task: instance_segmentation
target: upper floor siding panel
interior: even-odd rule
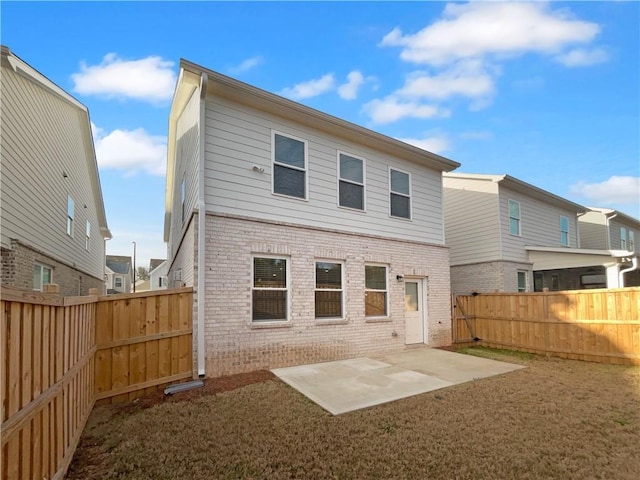
[[[607,226],[605,217],[601,212],[588,212],[579,218],[580,240],[580,244],[581,248],[590,249],[596,249],[605,250],[609,249],[609,242],[607,238]]]
[[[90,168],[93,152],[86,114],[43,87],[8,68],[2,68],[2,122],[1,126],[2,148],[2,199],[1,206],[2,228],[2,245],[8,247],[12,238],[23,242],[55,258],[97,278],[104,278],[104,241],[101,235],[95,193],[92,189]],[[68,197],[73,198],[73,235],[67,235]]]
[[[208,97],[206,105],[205,190],[207,211],[239,215],[275,221],[438,244],[443,244],[442,193],[441,172],[382,154],[376,150],[299,125],[279,117],[229,102],[223,99]],[[293,198],[272,193],[272,140],[274,131],[282,135],[306,141],[308,191],[306,199]],[[344,208],[338,205],[338,151],[364,160],[365,211]],[[411,177],[411,220],[390,216],[389,167],[409,173]]]
[[[200,105],[199,92],[197,88],[193,93],[176,123],[176,143],[174,169],[173,200],[169,246],[178,246],[185,232],[192,212],[197,208],[198,196],[199,153],[200,145]],[[177,252],[169,252],[169,262]]]
[[[497,184],[493,182],[482,181],[469,183],[462,180],[450,178],[444,178],[445,244],[450,247],[451,265],[461,265],[480,262],[494,261],[501,258]]]
[[[640,247],[638,243],[640,240],[640,228],[632,223],[618,217],[612,217],[609,221],[609,226],[610,244],[612,250],[622,250],[633,251],[637,253],[640,252]]]
[[[558,207],[530,197],[519,192],[500,187],[500,216],[503,250],[503,259],[514,261],[527,261],[528,256],[524,246],[563,247],[578,248],[577,217],[575,212]],[[518,201],[520,213],[520,231],[519,236],[510,232],[510,225],[509,200]],[[567,245],[563,245],[562,236],[561,217],[566,217],[567,235]]]

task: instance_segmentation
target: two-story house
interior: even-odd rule
[[[168,269],[167,261],[163,259],[150,259],[149,276],[149,290],[159,290],[167,288],[167,267]]]
[[[618,273],[626,264],[627,259],[623,251],[602,247],[584,248],[580,240],[579,220],[587,213],[587,208],[577,204],[508,175],[490,175],[455,173],[445,173],[443,178],[446,243],[450,248],[452,289],[455,294],[484,293],[498,291],[513,292],[550,291],[603,287],[614,288],[622,285]]]
[[[2,284],[28,289],[41,290],[45,284],[58,283],[62,295],[86,295],[91,287],[104,291],[105,240],[112,238],[107,225],[88,112],[86,107],[10,51],[7,47],[1,46],[1,118],[0,135],[1,157],[1,199],[0,204],[2,276]]]
[[[168,244],[169,286],[187,285],[195,287],[194,334],[198,375],[208,376],[359,356],[374,352],[400,350],[408,344],[446,345],[451,342],[449,258],[444,242],[442,206],[442,172],[457,168],[457,163],[183,60],[170,114],[166,197],[165,240]]]
[[[640,233],[640,221],[619,211],[607,208],[589,207],[589,211],[579,218],[579,225],[581,244],[583,248],[606,250],[619,250],[628,254],[620,253],[620,257],[626,259],[619,266],[620,286],[640,286],[640,273],[638,265],[638,258],[640,254],[640,245],[638,240]]]
[[[106,255],[105,281],[108,294],[127,293],[132,292],[133,278],[133,270],[131,257],[127,256]]]

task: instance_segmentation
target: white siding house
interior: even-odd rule
[[[45,283],[57,283],[63,295],[85,295],[91,287],[104,292],[105,240],[112,238],[107,225],[90,124],[87,108],[3,46],[1,53],[1,121],[0,135],[2,172],[1,185],[1,217],[2,283],[23,288],[41,290]]]
[[[450,343],[449,257],[444,242],[441,173],[458,167],[457,163],[240,82],[183,60],[170,115],[165,226],[165,240],[168,244],[168,280],[171,286],[185,285],[195,287],[194,336],[198,374],[210,376],[358,356],[374,352],[401,350],[408,344],[446,345]]]
[[[166,260],[160,261],[154,266],[154,259],[152,259],[149,274],[149,290],[160,290],[168,288],[167,277],[167,272],[168,266]]]
[[[443,178],[446,243],[450,247],[452,288],[455,294],[483,293],[498,291],[519,292],[623,286],[618,273],[628,266],[629,260],[619,249],[601,246],[585,247],[581,242],[580,218],[589,214],[586,208],[507,175],[490,175],[455,173],[445,173]]]

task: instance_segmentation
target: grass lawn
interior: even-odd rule
[[[624,367],[550,358],[514,352],[472,348],[465,352],[528,366],[516,372],[446,388],[383,405],[334,417],[267,372],[210,380],[204,390],[178,394],[168,400],[156,397],[129,404],[96,407],[91,415],[66,479],[75,479],[385,479],[640,479],[640,367]]]

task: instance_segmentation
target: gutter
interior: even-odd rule
[[[638,256],[636,255],[630,258],[632,263],[631,267],[624,269],[620,270],[619,273],[619,288],[624,288],[624,274],[633,271],[638,270]]]
[[[606,224],[607,243],[607,247],[610,251],[611,247],[611,237],[610,224],[610,220],[616,217],[618,213],[613,213],[612,215],[610,214],[605,214]]]
[[[199,160],[198,183],[198,260],[197,299],[197,358],[198,378],[205,378],[205,307],[206,303],[205,274],[206,257],[205,246],[206,211],[205,194],[205,183],[204,179],[205,171],[205,132],[206,102],[205,100],[207,91],[208,77],[206,72],[201,72],[200,97]]]

